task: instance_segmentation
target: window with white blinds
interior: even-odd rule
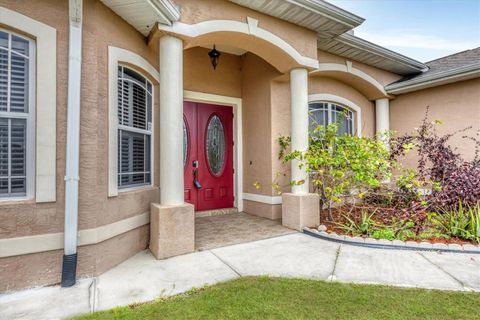
[[[151,139],[152,131],[152,84],[144,77],[138,73],[124,66],[118,66],[118,119],[119,123],[118,138],[118,188],[125,188],[146,185],[150,185],[152,181],[151,167],[152,165]]]
[[[0,198],[7,198],[26,197],[33,186],[33,168],[32,161],[34,157],[34,149],[32,133],[34,128],[34,116],[32,92],[33,74],[32,62],[34,55],[34,48],[32,40],[5,30],[0,30]]]
[[[320,125],[324,127],[332,123],[338,123],[338,134],[341,135],[347,135],[345,134],[353,135],[355,129],[353,119],[354,121],[354,115],[352,111],[348,108],[334,103],[328,102],[314,102],[309,104],[309,130],[312,134],[315,128]]]

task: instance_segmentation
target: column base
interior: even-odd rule
[[[193,252],[195,248],[195,229],[194,206],[187,203],[180,205],[164,205],[153,203],[151,205],[150,228],[150,250],[157,259],[164,259],[170,257]]]
[[[312,193],[299,194],[285,193],[282,196],[282,225],[286,227],[300,231],[302,231],[304,227],[311,227],[319,225],[320,221],[320,217],[319,198],[318,194]]]

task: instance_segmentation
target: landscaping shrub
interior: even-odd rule
[[[391,175],[391,163],[388,149],[382,141],[371,138],[346,135],[338,136],[338,123],[333,123],[325,127],[319,125],[310,136],[309,150],[303,153],[297,150],[287,151],[291,140],[286,137],[279,137],[281,149],[279,157],[286,163],[295,159],[300,161],[301,166],[305,166],[307,172],[310,176],[310,182],[315,192],[319,194],[321,208],[325,207],[330,211],[333,204],[342,205],[348,197],[350,199],[361,198],[369,191],[379,187],[382,181],[389,179]],[[306,182],[302,180],[290,182],[298,185]]]
[[[479,131],[473,136],[463,136],[464,139],[473,140],[475,147],[475,158],[471,161],[466,161],[448,144],[448,140],[453,136],[471,129],[470,127],[451,133],[442,135],[438,134],[436,127],[442,124],[440,120],[428,121],[428,107],[425,116],[419,128],[410,133],[391,139],[391,159],[396,161],[412,149],[416,149],[418,157],[416,174],[410,174],[410,179],[419,181],[417,187],[427,187],[431,191],[425,199],[429,207],[434,210],[446,207],[456,207],[461,202],[466,205],[476,205],[480,200],[480,146]]]
[[[376,138],[360,137],[348,135],[338,135],[338,123],[333,123],[325,127],[319,125],[311,134],[309,147],[307,151],[290,150],[290,137],[279,137],[280,150],[279,158],[286,162],[297,160],[310,176],[310,183],[314,190],[320,197],[320,207],[327,210],[327,215],[321,214],[321,221],[328,224],[330,229],[356,236],[364,236],[392,240],[396,239],[403,240],[444,239],[454,238],[480,242],[480,131],[473,136],[462,136],[475,144],[475,155],[472,161],[465,160],[447,143],[451,137],[472,129],[468,128],[451,133],[440,135],[436,129],[441,121],[428,121],[428,107],[425,116],[420,126],[411,133],[396,137],[390,132]],[[418,159],[416,169],[404,169],[400,163],[403,156],[410,152],[416,152]],[[292,186],[306,183],[302,181],[291,181]],[[401,173],[391,181],[392,171]],[[275,181],[272,186],[279,191],[281,186]],[[388,140],[389,149],[384,142],[385,135]]]

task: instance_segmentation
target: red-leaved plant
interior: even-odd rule
[[[418,156],[417,169],[418,178],[425,181],[429,181],[436,184],[439,188],[432,188],[431,193],[426,197],[427,201],[427,206],[431,209],[436,209],[446,207],[455,207],[461,202],[466,205],[475,205],[480,202],[480,131],[477,131],[474,136],[463,136],[462,138],[473,141],[475,146],[475,155],[473,161],[466,161],[448,144],[448,140],[453,136],[471,129],[470,127],[451,133],[442,135],[438,134],[436,127],[441,121],[429,121],[428,116],[429,108],[427,107],[426,113],[420,127],[410,134],[407,134],[391,139],[391,160],[397,160],[413,147],[416,148]]]

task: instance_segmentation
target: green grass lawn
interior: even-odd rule
[[[448,292],[429,290],[399,288],[380,286],[331,283],[321,281],[279,278],[255,277],[253,278],[244,278],[192,291],[186,294],[162,299],[149,303],[119,308],[80,317],[77,319],[370,319],[480,319],[480,293]]]

